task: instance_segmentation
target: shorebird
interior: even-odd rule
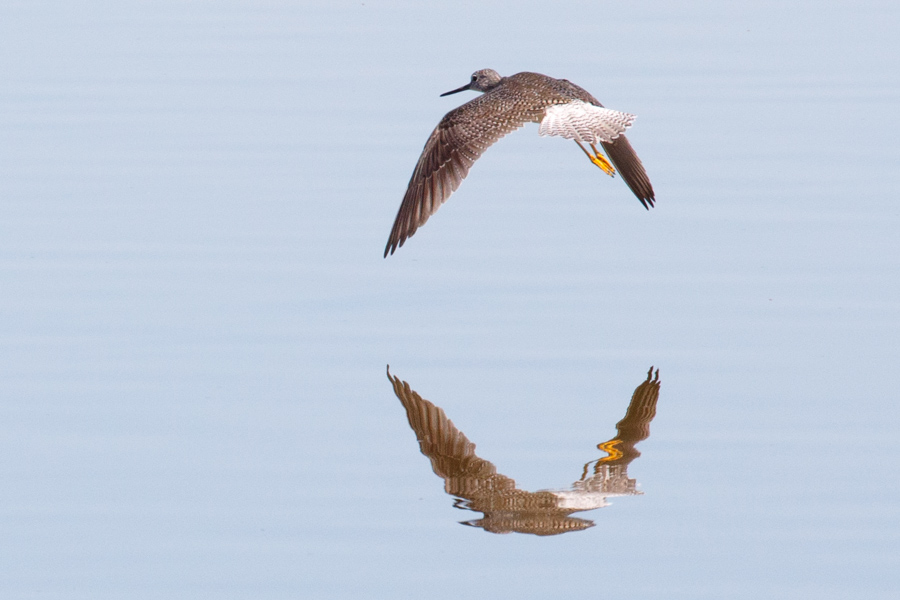
[[[459,186],[476,160],[497,140],[530,122],[540,123],[539,135],[559,136],[574,140],[593,163],[613,177],[617,168],[627,185],[647,209],[654,205],[655,195],[643,165],[623,133],[634,121],[635,115],[605,108],[590,93],[565,79],[557,79],[537,73],[523,72],[504,78],[491,68],[474,72],[468,84],[440,95],[445,96],[469,90],[484,94],[446,113],[428,139],[416,166],[394,222],[384,255],[392,254],[428,220]],[[610,159],[603,156],[595,145],[600,144]]]

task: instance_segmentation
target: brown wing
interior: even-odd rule
[[[641,202],[646,209],[654,206],[655,196],[653,188],[642,163],[628,140],[623,134],[611,142],[603,142],[602,146],[613,164],[628,186]]]
[[[391,255],[428,220],[459,186],[476,160],[496,141],[527,123],[539,120],[543,113],[543,106],[525,106],[506,93],[487,93],[453,110],[442,119],[427,141],[410,180],[408,187],[394,222],[383,256]]]
[[[616,424],[617,435],[612,439],[597,446],[611,455],[601,460],[597,464],[598,468],[601,464],[618,464],[626,466],[641,454],[635,448],[636,444],[648,438],[650,434],[650,424],[656,414],[656,407],[660,391],[659,372],[651,366],[646,379],[635,389],[624,418]],[[607,447],[615,448],[616,454],[612,453]]]
[[[627,185],[641,202],[647,210],[655,204],[655,195],[652,185],[642,163],[625,135],[621,135],[612,142],[603,142],[602,146],[613,164]],[[584,89],[566,80],[560,80],[570,88],[570,93],[581,100],[603,107],[600,102]]]
[[[652,365],[648,372],[646,380],[637,387],[634,392],[624,418],[617,423],[617,437],[627,443],[633,445],[649,437],[649,426],[656,414],[656,407],[660,391],[659,370],[654,373]]]
[[[430,459],[434,473],[445,480],[445,490],[454,496],[470,499],[492,493],[516,490],[515,480],[498,473],[494,464],[475,455],[475,445],[457,428],[440,407],[423,398],[411,388],[408,383],[391,374],[388,367],[387,375],[392,384],[396,395],[405,408],[409,424],[415,433],[422,453]]]

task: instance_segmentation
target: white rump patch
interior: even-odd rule
[[[587,143],[611,142],[631,126],[636,116],[631,114],[600,107],[581,101],[574,101],[569,103],[553,105],[546,109],[545,115],[540,124],[539,132],[540,136],[561,136],[565,138]]]

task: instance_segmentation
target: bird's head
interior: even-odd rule
[[[470,82],[464,86],[440,95],[445,96],[457,93],[462,91],[469,90],[481,92],[486,92],[495,87],[501,82],[502,77],[495,71],[491,69],[482,69],[472,74]]]

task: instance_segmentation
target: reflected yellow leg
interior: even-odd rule
[[[577,139],[575,141],[592,162],[594,164],[600,168],[610,176],[614,176],[616,171],[612,165],[600,152],[593,144],[589,144],[594,152],[592,155]]]
[[[596,462],[607,462],[619,459],[625,454],[616,447],[623,441],[615,437],[614,439],[608,441],[600,444],[596,447],[610,455],[600,459]]]

